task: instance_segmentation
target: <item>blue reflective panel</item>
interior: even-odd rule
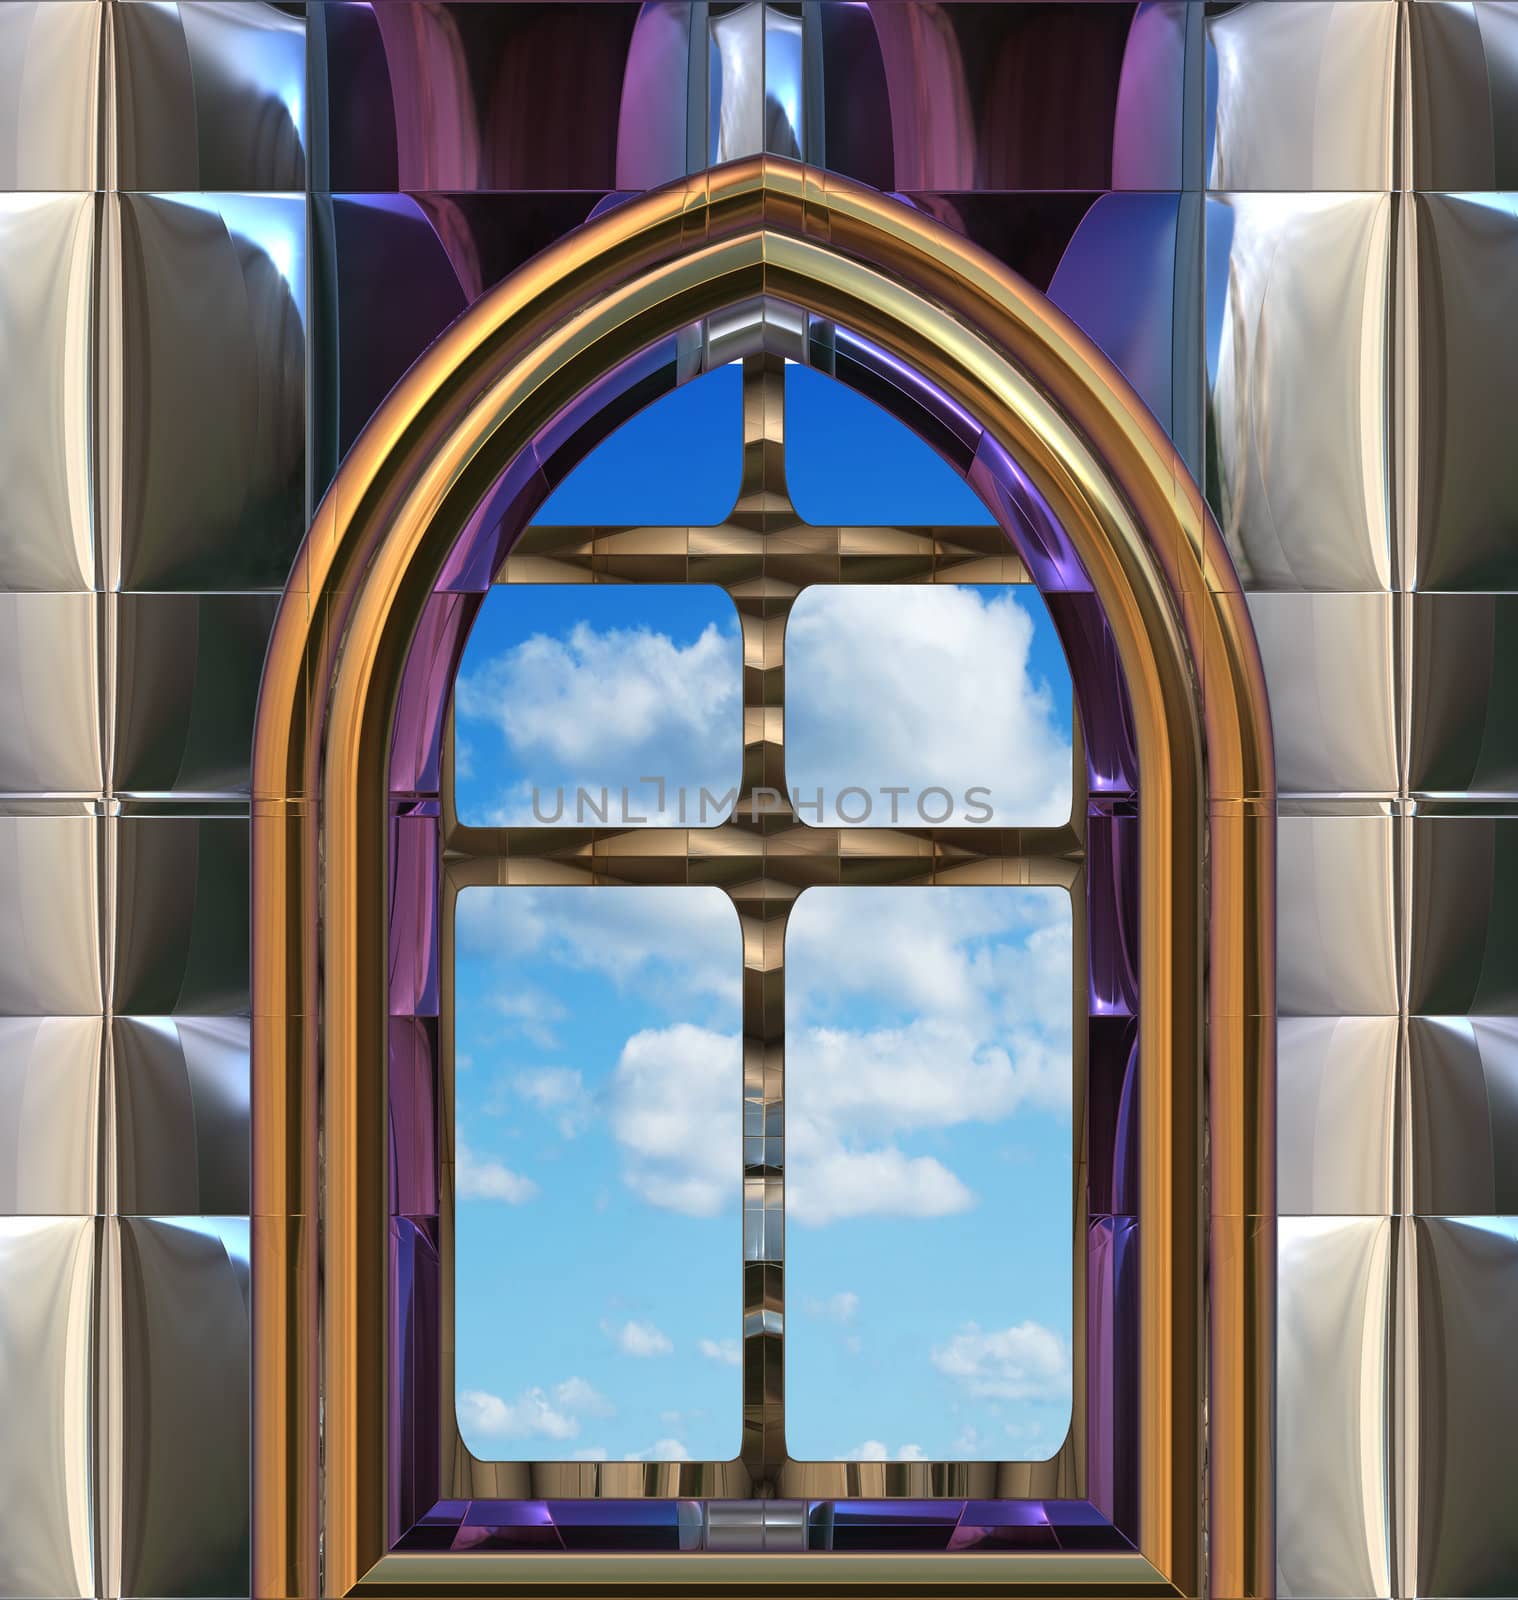
[[[791,913],[786,942],[786,1387],[788,1448],[797,1459],[1045,1459],[1059,1449],[1071,1420],[1073,1323],[1072,920],[1070,896],[1058,888],[809,888]]]
[[[470,888],[458,896],[455,976],[456,1402],[462,1438],[483,1459],[733,1459],[741,1428],[741,937],[734,907],[718,889],[608,888]]]
[[[741,365],[734,363],[686,383],[636,414],[596,447],[549,496],[533,519],[539,524],[646,525],[710,526],[722,522],[732,511],[740,489],[742,462]]]
[[[787,365],[785,376],[786,476],[793,503],[804,520],[817,525],[956,525],[989,523],[993,519],[959,475],[911,431],[882,408],[836,380],[799,365]]]

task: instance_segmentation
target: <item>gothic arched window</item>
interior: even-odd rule
[[[936,223],[848,182],[761,157],[619,205],[499,286],[430,348],[364,430],[322,504],[282,603],[260,700],[254,779],[255,1409],[254,1585],[259,1596],[622,1588],[766,1589],[784,1581],[923,1594],[971,1579],[1016,1593],[1056,1584],[1073,1595],[1267,1594],[1273,1579],[1269,1454],[1272,1353],[1273,771],[1258,653],[1220,538],[1173,446],[1106,360],[1038,294]],[[896,884],[915,892],[1072,890],[1076,981],[1074,1424],[1052,1458],[790,1460],[782,1386],[786,923],[806,896],[869,896]],[[457,893],[485,886],[616,898],[616,885],[725,894],[741,923],[742,1437],[736,1458],[701,1461],[483,1461],[462,1447],[451,1380],[452,1221],[459,1139],[446,1053]],[[742,771],[731,814],[707,827],[611,822],[473,828],[457,818],[442,736],[463,640],[495,578],[717,584],[740,614]],[[1047,603],[1075,682],[1083,781],[1071,820],[815,826],[795,814],[783,756],[788,612],[807,587],[964,581],[1034,582]],[[605,434],[657,396],[737,358],[745,362],[743,475],[736,507],[717,527],[573,528],[531,522],[536,508]],[[997,526],[871,529],[802,522],[782,489],[783,361],[802,362],[880,402],[961,473]],[[961,1346],[961,1367],[1006,1354]]]

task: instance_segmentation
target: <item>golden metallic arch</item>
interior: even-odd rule
[[[439,1593],[470,1587],[523,1592],[496,1557],[405,1557],[387,1553],[385,1103],[387,782],[394,709],[412,636],[450,550],[500,468],[577,396],[631,355],[698,319],[760,296],[776,297],[852,329],[931,381],[1011,455],[1068,533],[1113,630],[1131,698],[1143,792],[1140,814],[1140,1425],[1140,1555],[897,1558],[690,1556],[534,1565],[543,1589],[608,1580],[688,1592],[972,1587],[986,1593],[1264,1595],[1272,1592],[1274,774],[1264,686],[1244,601],[1219,535],[1174,447],[1110,363],[1045,298],[963,239],[875,191],[794,163],[762,156],[623,203],[531,262],[448,329],[377,411],[323,501],[286,591],[266,664],[254,755],[254,1596]]]

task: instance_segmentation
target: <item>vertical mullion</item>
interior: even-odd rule
[[[742,1457],[752,1476],[752,1495],[772,1494],[784,1461],[784,937],[794,889],[771,878],[766,859],[757,880],[731,889],[742,922],[744,954],[743,1011],[743,1410]],[[796,588],[774,580],[764,562],[759,579],[730,586],[743,631],[744,774],[734,822],[764,836],[792,825],[783,763],[784,631]],[[795,521],[784,486],[783,362],[761,354],[744,359],[744,476],[733,520],[761,538]]]

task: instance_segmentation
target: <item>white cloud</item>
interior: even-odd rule
[[[457,1198],[500,1201],[512,1205],[520,1204],[532,1198],[537,1192],[537,1186],[531,1179],[514,1172],[495,1159],[479,1157],[459,1138],[455,1151],[455,1186]]]
[[[880,808],[879,790],[888,785],[948,788],[957,800],[973,785],[990,789],[998,824],[1055,824],[1069,816],[1072,786],[1071,729],[1056,721],[1052,691],[1029,673],[1034,627],[1029,602],[1007,591],[986,599],[971,588],[945,585],[893,587],[823,586],[806,591],[795,606],[787,627],[787,769],[792,787],[809,795],[820,785],[830,799],[846,786],[864,786]],[[889,812],[878,809],[870,820],[877,826],[889,824]]]
[[[736,1366],[741,1363],[741,1342],[735,1338],[716,1340],[702,1337],[698,1344],[699,1353],[705,1358],[728,1365]]]
[[[1000,1330],[982,1330],[975,1322],[967,1323],[947,1344],[932,1351],[932,1363],[942,1372],[962,1383],[973,1395],[1021,1401],[1068,1401],[1072,1382],[1070,1352],[1064,1340],[1054,1331],[1031,1320]]]
[[[669,784],[723,791],[738,781],[741,754],[741,646],[736,625],[724,631],[712,623],[690,644],[677,645],[669,635],[644,628],[599,630],[581,621],[563,639],[536,634],[458,680],[456,703],[462,722],[491,722],[504,738],[516,767],[527,767],[528,782],[548,791],[541,802],[550,815],[554,806],[552,791],[562,780],[569,788],[632,787],[635,808],[643,774],[664,776]],[[503,814],[487,820],[531,824],[534,820],[525,790],[504,797]]]
[[[604,1416],[612,1415],[615,1407],[584,1378],[572,1377],[555,1386],[553,1393],[556,1402],[571,1411],[587,1415]]]
[[[891,1452],[881,1440],[869,1439],[845,1453],[840,1459],[855,1461],[885,1461],[892,1458]],[[899,1446],[893,1458],[899,1461],[914,1461],[926,1459],[923,1447],[915,1443]]]
[[[527,989],[497,994],[491,1000],[493,1009],[513,1023],[522,1034],[546,1049],[556,1048],[558,1040],[552,1025],[564,1019],[567,1013],[562,1004],[542,990]]]
[[[1062,1062],[1034,1032],[987,1034],[958,1023],[922,1018],[905,1026],[864,1032],[819,1027],[804,1030],[792,1043],[787,1066],[793,1066],[789,1112],[859,1137],[897,1131],[948,1127],[967,1121],[994,1122],[1006,1116],[1027,1099],[1056,1111],[1069,1107],[1071,1069],[1067,1055]]]
[[[457,900],[456,929],[460,953],[508,962],[525,954],[543,955],[566,969],[600,973],[622,988],[636,985],[641,994],[670,1003],[700,998],[736,1007],[741,993],[741,931],[733,907],[719,889],[695,887],[641,887],[545,888],[478,886],[465,889]]]
[[[1070,896],[1058,888],[958,888],[934,891],[916,888],[811,889],[801,896],[786,928],[787,1018],[823,1022],[843,1001],[855,998],[877,1002],[892,1014],[955,1021],[987,1031],[1009,1020],[1067,1035],[1071,1024],[1070,979],[1072,910]]]
[[[805,1309],[810,1315],[838,1322],[850,1322],[857,1313],[860,1301],[858,1294],[852,1291],[840,1291],[824,1300],[809,1299],[805,1304]]]
[[[554,1117],[559,1131],[564,1138],[573,1138],[583,1131],[594,1115],[593,1099],[585,1087],[582,1074],[578,1070],[561,1067],[546,1067],[517,1075],[514,1081],[520,1095],[539,1110]]]
[[[604,1446],[595,1446],[575,1450],[570,1459],[579,1462],[599,1462],[608,1460],[608,1452]]]
[[[457,1414],[461,1432],[465,1440],[540,1437],[563,1441],[579,1434],[582,1416],[611,1416],[615,1408],[585,1378],[573,1376],[546,1390],[541,1386],[531,1386],[511,1401],[481,1389],[461,1390],[457,1398]],[[577,1452],[576,1459],[588,1458]]]
[[[809,892],[792,915],[787,947],[788,1015],[793,1019],[787,1058],[788,1210],[802,1226],[864,1215],[939,1216],[962,1212],[975,1202],[970,1190],[941,1159],[904,1150],[903,1139],[972,1122],[997,1122],[1026,1105],[1067,1114],[1071,1095],[1071,909],[1068,895],[1056,890],[965,890],[934,894],[916,888]],[[843,1028],[804,1018],[836,1009],[856,997],[868,1013],[902,1019],[871,1029]]]
[[[684,1461],[690,1459],[688,1451],[683,1442],[675,1438],[660,1438],[649,1449],[624,1455],[623,1459],[627,1461]]]
[[[613,1075],[611,1123],[625,1156],[624,1180],[648,1203],[690,1215],[712,1215],[738,1199],[741,1186],[741,1039],[683,1022],[667,1029],[641,1031],[626,1042]]]
[[[933,1157],[908,1157],[895,1147],[856,1151],[834,1146],[810,1149],[793,1141],[787,1193],[788,1215],[798,1223],[817,1225],[864,1215],[925,1217],[949,1215],[970,1209],[975,1197],[959,1178]]]
[[[561,1440],[573,1437],[579,1430],[579,1419],[552,1404],[542,1387],[532,1387],[511,1402],[486,1391],[469,1389],[459,1392],[457,1404],[460,1429],[465,1437],[490,1438],[540,1436]]]
[[[652,1323],[630,1320],[618,1327],[603,1325],[622,1353],[639,1358],[649,1358],[671,1354],[674,1347],[668,1336]]]

